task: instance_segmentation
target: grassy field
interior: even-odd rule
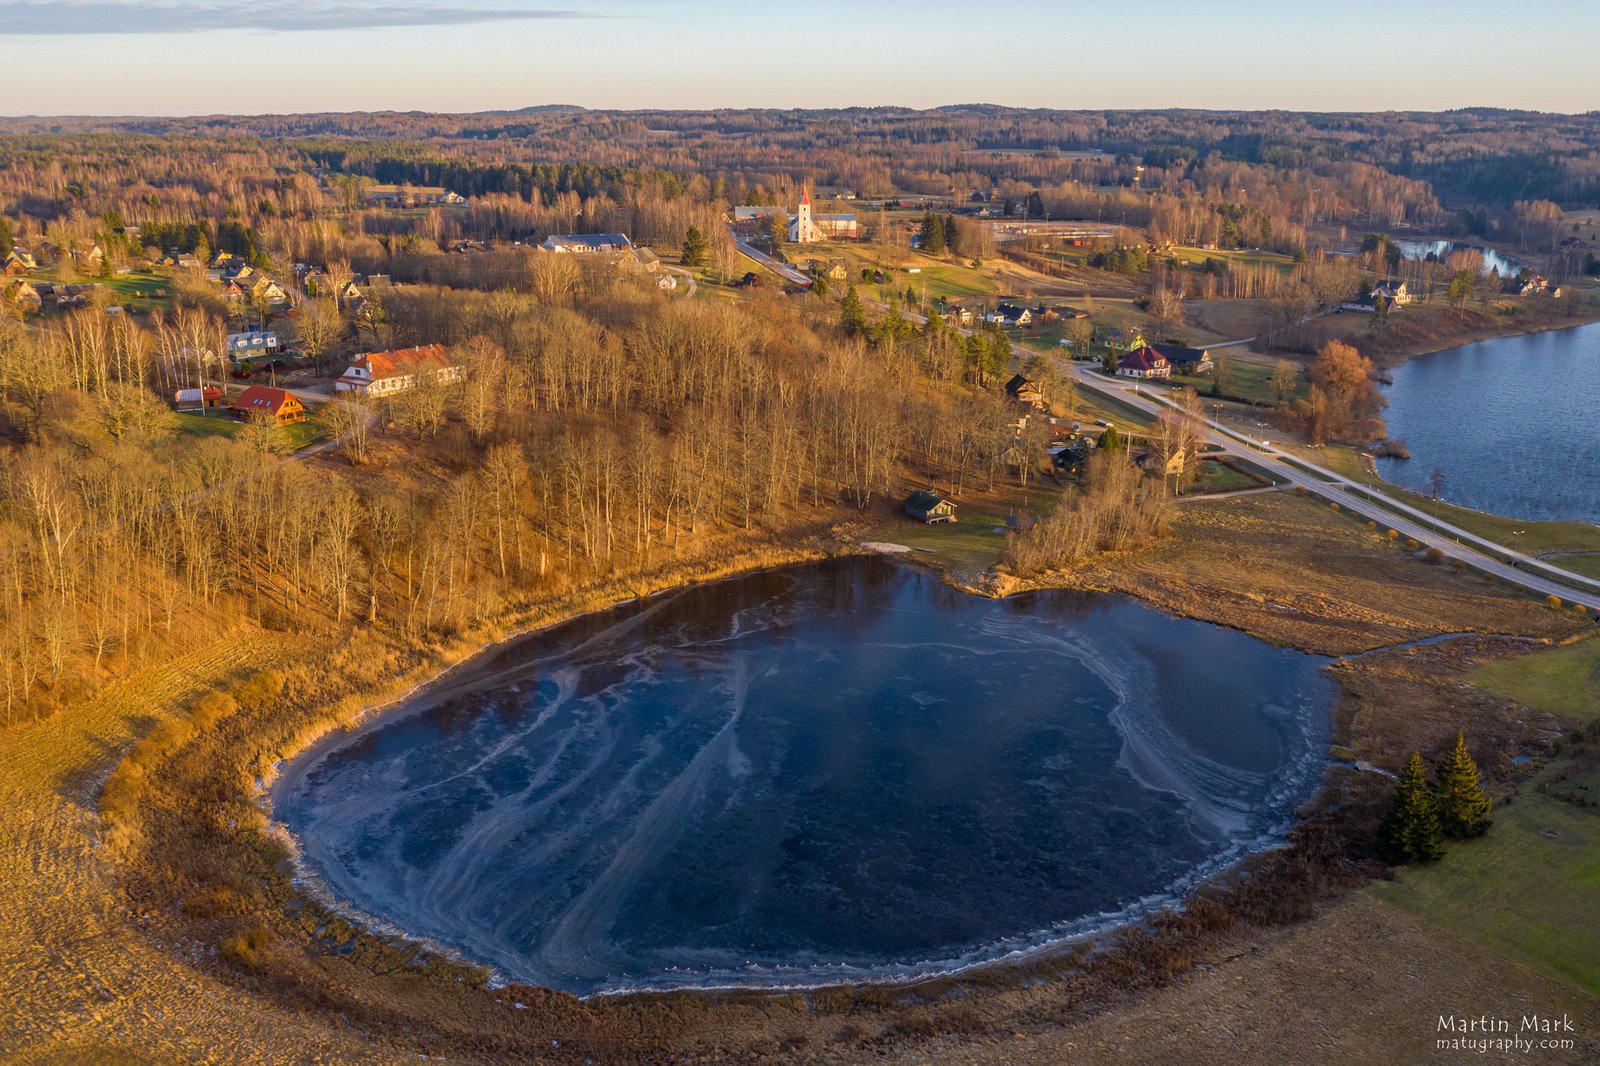
[[[971,577],[981,574],[999,561],[1006,542],[1006,534],[995,531],[1005,526],[1005,516],[976,511],[962,511],[956,523],[925,525],[908,517],[898,526],[885,533],[894,541],[917,549],[931,561],[944,565],[960,574]]]
[[[244,424],[222,414],[201,415],[194,413],[179,413],[177,417],[179,433],[195,437],[217,436],[236,437],[245,429]],[[327,429],[316,418],[310,418],[303,422],[274,428],[275,443],[284,450],[292,452],[327,438]]]
[[[1574,718],[1593,719],[1600,716],[1600,639],[1588,639],[1568,645],[1474,667],[1470,677],[1471,683],[1480,689],[1536,709]]]
[[[136,272],[108,279],[104,283],[117,294],[118,300],[132,312],[145,313],[152,310],[170,308],[172,304],[172,280],[165,275],[151,272]]]
[[[1493,826],[1484,838],[1454,845],[1436,865],[1404,868],[1392,882],[1375,884],[1370,891],[1381,898],[1546,975],[1600,996],[1600,925],[1594,921],[1594,894],[1600,886],[1600,812],[1558,799],[1545,790],[1600,797],[1600,770],[1593,759],[1578,763],[1565,755],[1495,809]]]
[[[1286,255],[1259,250],[1235,250],[1205,249],[1190,247],[1176,247],[1169,253],[1160,253],[1152,258],[1164,258],[1170,256],[1184,262],[1198,265],[1214,259],[1228,265],[1273,266],[1286,273],[1293,269],[1294,260]]]
[[[1232,465],[1213,459],[1202,459],[1196,479],[1186,495],[1212,494],[1264,487],[1271,483],[1265,476],[1257,477]]]
[[[1569,572],[1596,579],[1600,579],[1600,553],[1584,555],[1560,556],[1546,560],[1551,564]]]
[[[1123,403],[1110,395],[1083,387],[1078,393],[1079,398],[1076,410],[1083,420],[1092,421],[1102,419],[1110,422],[1123,431],[1131,431],[1142,434],[1153,424],[1154,419],[1144,411]]]
[[[1226,358],[1229,363],[1228,379],[1225,390],[1221,398],[1261,406],[1278,406],[1279,400],[1272,387],[1272,378],[1275,371],[1275,363],[1241,349],[1226,349],[1212,356]],[[1193,387],[1201,396],[1210,399],[1213,395],[1214,379],[1212,375],[1175,375],[1169,381],[1174,388]],[[1302,398],[1310,391],[1308,383],[1297,378],[1290,400]]]

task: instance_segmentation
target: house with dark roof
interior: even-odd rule
[[[1209,353],[1204,349],[1173,345],[1158,344],[1150,346],[1170,362],[1174,373],[1190,375],[1202,374],[1212,370],[1214,365]]]
[[[279,340],[275,332],[263,329],[227,334],[227,350],[231,358],[237,361],[275,353],[279,350]]]
[[[1142,379],[1163,379],[1170,378],[1172,371],[1172,364],[1164,355],[1146,345],[1135,348],[1122,357],[1118,364],[1116,375]]]
[[[905,500],[904,509],[906,514],[927,524],[954,523],[956,519],[954,502],[932,492],[919,490],[911,493]]]
[[[1017,374],[1007,382],[1005,389],[1009,398],[1019,404],[1033,408],[1041,408],[1045,406],[1043,391],[1038,383],[1021,374]]]
[[[987,322],[1007,328],[1022,328],[1031,325],[1033,318],[1033,313],[1031,309],[1016,304],[1003,302],[997,305],[994,311],[985,317]]]
[[[611,233],[595,233],[593,234],[551,234],[540,246],[543,250],[561,253],[620,253],[632,250],[631,240],[623,234]]]

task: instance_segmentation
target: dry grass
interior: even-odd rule
[[[1273,642],[1331,655],[1342,655],[1447,632],[1515,633],[1536,636],[1562,635],[1575,629],[1575,619],[1476,574],[1430,563],[1307,496],[1283,492],[1185,504],[1178,512],[1175,539],[1129,557],[1101,557],[1071,575],[1075,583],[1134,594],[1173,612],[1238,628]]]
[[[1077,954],[910,989],[848,988],[813,995],[675,995],[588,1003],[533,989],[483,990],[473,970],[418,957],[412,947],[362,933],[300,897],[288,880],[283,850],[262,833],[250,799],[256,775],[315,735],[501,635],[655,588],[808,557],[866,531],[842,528],[778,543],[729,538],[649,575],[548,591],[513,615],[433,649],[403,648],[365,633],[358,654],[300,636],[243,631],[106,690],[92,705],[10,734],[0,752],[0,829],[7,895],[0,905],[0,984],[11,1007],[0,1027],[0,1054],[12,1061],[186,1061],[226,1056],[254,1061],[400,1061],[422,1051],[469,1063],[545,1057],[560,1061],[860,1061],[913,1045],[920,1060],[1049,1061],[1118,1033],[1116,1046],[1156,1060],[1187,997],[1202,997],[1209,1018],[1262,1018],[1265,1007],[1239,1001],[1229,977],[1260,983],[1279,970],[1286,986],[1307,987],[1325,966],[1361,967],[1360,940],[1335,916],[1285,931],[1271,924],[1300,919],[1350,874],[1342,859],[1375,801],[1363,775],[1338,774],[1355,820],[1312,824],[1299,848],[1240,895],[1164,921],[1160,937],[1130,935],[1091,966]],[[1352,650],[1450,628],[1558,632],[1572,621],[1472,577],[1418,562],[1308,500],[1277,494],[1185,505],[1177,539],[1135,556],[1096,563],[1078,579],[1143,594],[1161,605],[1323,651]],[[132,743],[218,689],[233,690],[270,667],[289,678],[285,701],[213,715],[205,730],[171,726],[149,755],[131,860],[118,864],[99,842],[94,802],[105,771]],[[1362,713],[1366,707],[1409,700],[1413,685],[1438,694],[1437,721],[1495,710],[1449,678],[1465,663],[1444,655],[1426,671],[1396,652],[1345,670],[1352,729],[1394,729],[1394,720]],[[1424,955],[1425,989],[1483,964],[1482,956],[1451,950]],[[1325,1013],[1367,1007],[1366,997],[1335,981]],[[1143,989],[1139,1003],[1085,1023],[1085,1008],[1121,1002],[1130,988]]]

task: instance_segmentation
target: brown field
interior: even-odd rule
[[[856,988],[797,995],[657,996],[587,1003],[534,989],[480,990],[475,971],[436,960],[418,966],[415,949],[349,928],[294,891],[280,850],[256,830],[253,777],[314,734],[508,632],[654,587],[798,559],[886,532],[879,519],[813,533],[798,549],[735,539],[709,548],[707,556],[623,585],[566,590],[431,651],[374,646],[358,657],[304,637],[241,628],[173,663],[128,678],[85,706],[15,731],[0,742],[6,896],[0,904],[0,984],[10,1005],[0,1026],[0,1056],[16,1062],[411,1061],[421,1052],[461,1062],[547,1061],[1022,1062],[1097,1061],[1254,1062],[1421,1059],[1438,1004],[1459,995],[1463,1012],[1532,1002],[1588,1021],[1589,1049],[1600,1024],[1595,1002],[1347,887],[1361,880],[1342,858],[1362,836],[1384,788],[1383,779],[1341,768],[1329,779],[1343,811],[1311,819],[1292,851],[1261,861],[1258,877],[1215,895],[1156,937],[1125,936],[1091,964],[1075,954],[899,990]],[[1184,505],[1175,539],[1133,556],[1098,561],[1068,583],[1128,591],[1159,605],[1330,655],[1354,652],[1441,632],[1509,633],[1545,639],[1572,631],[1573,620],[1473,576],[1416,560],[1309,499],[1278,493]],[[1351,660],[1336,672],[1348,694],[1335,725],[1339,740],[1380,764],[1458,727],[1533,751],[1555,721],[1548,715],[1507,716],[1504,703],[1460,683],[1472,663],[1503,651],[1496,639],[1477,638]],[[125,853],[105,846],[95,806],[100,781],[132,741],[209,691],[232,686],[270,666],[289,678],[285,700],[234,715],[179,747],[154,773]]]

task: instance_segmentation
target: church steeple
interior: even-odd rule
[[[813,243],[821,238],[812,218],[812,208],[808,187],[803,186],[795,220],[791,227],[791,240],[795,243]]]

